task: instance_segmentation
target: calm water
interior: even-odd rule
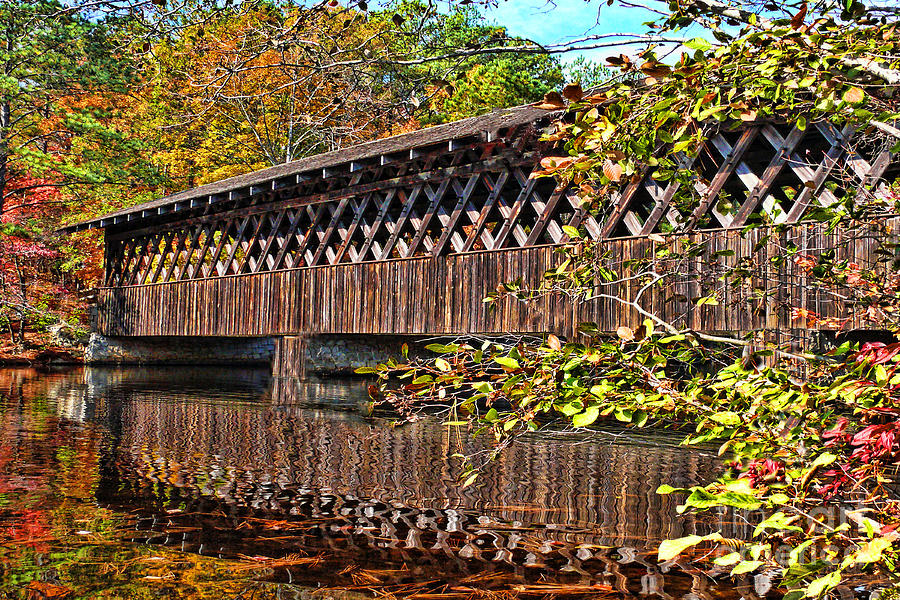
[[[455,454],[484,451],[484,443],[443,424],[440,415],[395,428],[389,415],[364,416],[365,386],[361,381],[333,380],[311,383],[272,379],[263,371],[224,369],[90,369],[53,372],[0,369],[0,598],[351,598],[390,594],[417,598],[566,594],[580,597],[753,598],[767,586],[758,578],[739,586],[681,563],[657,564],[650,555],[659,540],[720,529],[733,537],[746,535],[745,526],[675,516],[676,499],[655,495],[660,483],[685,486],[709,480],[717,460],[707,450],[679,448],[670,437],[611,431],[582,435],[556,433],[518,442],[485,468],[473,486],[461,490]]]

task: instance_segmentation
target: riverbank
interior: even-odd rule
[[[78,346],[66,346],[54,343],[44,334],[26,333],[24,345],[18,345],[7,339],[0,343],[0,366],[5,366],[79,365],[84,364],[84,353],[82,348]]]

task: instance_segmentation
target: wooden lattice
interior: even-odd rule
[[[853,188],[867,194],[884,195],[886,188],[883,177],[898,164],[887,149],[848,150],[853,131],[818,122],[803,130],[787,124],[761,123],[716,132],[696,158],[683,160],[682,166],[694,170],[693,190],[686,194],[676,181],[655,181],[648,172],[626,184],[608,206],[584,206],[573,191],[559,187],[552,178],[530,178],[541,156],[551,151],[531,127],[520,127],[497,139],[455,140],[439,147],[409,150],[408,156],[381,157],[368,163],[353,163],[317,177],[231,199],[202,215],[161,222],[150,227],[108,232],[106,284],[113,287],[191,280],[320,266],[526,247],[566,242],[565,225],[577,228],[593,239],[634,236],[677,230],[743,227],[753,220],[775,223],[798,222],[815,202],[826,205],[840,201],[851,180]]]

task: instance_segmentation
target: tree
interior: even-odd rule
[[[613,69],[581,56],[580,56],[565,67],[566,80],[570,82],[577,83],[585,90],[596,88],[608,83],[616,77],[617,73]]]
[[[215,12],[179,30],[177,36],[152,44],[146,65],[152,74],[140,93],[134,110],[144,115],[145,139],[155,139],[156,158],[168,166],[170,176],[186,185],[213,180],[349,145],[407,128],[451,120],[540,99],[546,90],[563,82],[558,62],[546,56],[491,56],[486,59],[445,60],[416,65],[397,65],[390,58],[403,55],[425,55],[507,34],[503,28],[487,25],[480,14],[471,8],[442,13],[421,2],[408,2],[380,11],[274,5]]]
[[[6,225],[0,233],[0,291],[0,316],[7,327],[12,341],[21,347],[25,342],[25,330],[29,319],[34,315],[48,316],[46,308],[38,307],[36,297],[39,292],[34,283],[48,270],[50,260],[56,258],[56,252],[42,243],[29,239],[26,232],[19,227]],[[17,322],[18,327],[14,329],[13,322]]]
[[[503,48],[521,45],[525,40],[510,36],[505,27],[488,23],[477,9],[463,4],[446,13],[437,11],[430,3],[408,1],[391,5],[372,17],[391,24],[390,42],[384,53],[376,58],[379,68],[389,76],[390,86],[398,99],[408,99],[405,108],[420,126],[446,122],[538,100],[547,90],[562,86],[563,76],[559,60],[544,52],[534,53],[502,52]],[[463,48],[473,53],[457,54]]]
[[[99,183],[110,180],[111,173],[96,166],[79,153],[79,140],[90,139],[96,144],[107,145],[121,140],[121,136],[103,123],[102,113],[106,106],[94,104],[87,99],[102,94],[123,93],[126,83],[127,61],[119,55],[104,24],[91,21],[80,13],[67,10],[57,0],[36,0],[27,2],[13,1],[0,4],[0,128],[0,213],[4,210],[10,199],[34,189],[34,184],[24,186],[15,184],[24,175],[45,180],[40,185],[64,186]]]
[[[267,6],[259,9],[217,13],[202,23],[184,28],[176,39],[154,44],[150,65],[153,75],[141,94],[142,104],[136,107],[149,116],[147,137],[156,137],[157,157],[177,172],[187,175],[183,185],[214,180],[322,152],[365,139],[387,128],[391,113],[383,109],[383,92],[362,71],[333,69],[325,72],[306,66],[305,49],[282,38],[289,35],[300,35],[316,49],[352,46],[377,34],[378,29],[352,13],[344,20],[331,18],[330,13],[294,7]]]

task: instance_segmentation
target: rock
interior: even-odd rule
[[[67,347],[82,347],[88,345],[90,337],[89,334],[81,333],[72,327],[63,323],[59,323],[48,328],[51,338],[52,344]]]
[[[54,364],[80,364],[82,361],[65,350],[51,349],[40,351],[35,357],[34,362],[51,365]]]

